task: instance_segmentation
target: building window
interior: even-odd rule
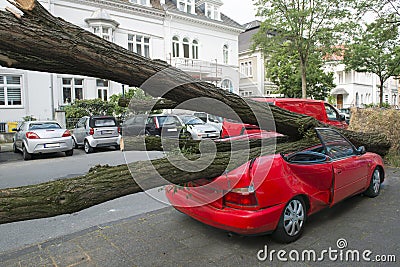
[[[21,76],[11,75],[3,75],[1,76],[0,77],[0,106],[18,106],[22,105],[22,93],[21,80]]]
[[[234,89],[232,81],[228,79],[224,79],[221,83],[221,87],[220,85],[221,88],[230,92],[233,92],[233,88]]]
[[[189,40],[186,38],[184,38],[183,41],[183,52],[184,58],[189,58],[189,53],[190,49]]]
[[[140,35],[136,35],[128,34],[128,50],[129,50],[145,57],[151,58],[150,57],[150,38],[145,36]]]
[[[252,62],[250,61],[246,62],[242,62],[240,65],[240,70],[241,74],[247,77],[252,77],[253,75],[253,73]]]
[[[150,0],[129,0],[129,2],[136,4],[144,5],[146,6],[150,6]]]
[[[228,45],[224,45],[223,48],[223,62],[224,64],[228,64],[229,54],[229,50]]]
[[[176,36],[174,36],[172,42],[173,57],[179,57],[179,38]]]
[[[252,92],[250,91],[243,91],[242,93],[241,91],[241,96],[246,97],[251,97],[252,96]]]
[[[108,101],[109,82],[108,80],[107,80],[98,79],[96,80],[97,94],[98,98],[104,100],[104,101]]]
[[[177,7],[180,11],[192,14],[194,14],[195,8],[195,1],[193,0],[178,0],[177,3]]]
[[[108,41],[113,42],[114,40],[114,36],[113,38],[114,33],[114,29],[112,27],[103,25],[99,25],[101,26],[92,26],[93,32],[96,35]]]
[[[205,10],[205,15],[209,18],[215,20],[220,20],[220,14],[219,9],[218,7],[213,5],[209,3],[206,3]]]
[[[198,49],[199,51],[198,41],[196,40],[195,39],[192,43],[192,55],[193,59],[199,59],[199,53]]]
[[[65,104],[73,102],[72,100],[80,100],[84,99],[83,92],[83,79],[73,78],[62,78],[63,99],[63,103]]]

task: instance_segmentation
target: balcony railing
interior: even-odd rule
[[[195,59],[183,58],[171,58],[171,65],[182,70],[186,72],[195,78],[202,80],[209,81],[220,81],[222,74],[222,67],[218,66],[218,63],[214,62],[204,61]]]

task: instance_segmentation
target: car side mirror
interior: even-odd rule
[[[343,114],[339,114],[340,121],[345,121],[345,115]]]
[[[360,146],[357,150],[358,154],[361,155],[365,154],[366,152],[366,148],[364,146]]]

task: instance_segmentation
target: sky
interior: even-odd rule
[[[256,9],[253,4],[253,0],[222,0],[224,4],[221,8],[221,12],[223,13],[232,19],[241,24],[243,24],[255,20]]]

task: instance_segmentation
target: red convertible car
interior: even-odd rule
[[[259,157],[250,161],[243,165],[212,180],[200,179],[187,186],[177,189],[173,184],[166,189],[166,194],[171,204],[178,210],[208,225],[244,235],[251,235],[265,233],[271,233],[277,241],[285,243],[293,242],[301,236],[308,216],[324,208],[332,206],[348,197],[362,193],[369,197],[376,197],[380,191],[380,186],[384,179],[384,166],[381,157],[377,154],[366,152],[363,146],[358,149],[337,131],[329,128],[317,128],[316,131],[321,143],[308,149],[288,154],[278,154]]]

